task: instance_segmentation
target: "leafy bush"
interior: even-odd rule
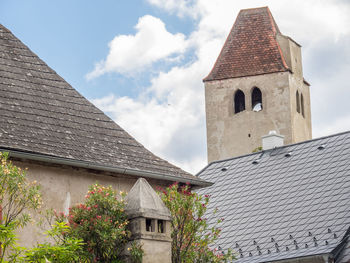
[[[83,257],[79,256],[82,254],[83,244],[82,240],[74,238],[68,237],[63,237],[70,231],[70,227],[66,223],[62,222],[56,222],[48,232],[47,230],[47,235],[55,241],[54,244],[50,243],[46,243],[40,244],[37,247],[24,251],[24,256],[17,257],[16,261],[44,263],[48,262],[57,263],[86,262],[87,260]]]
[[[170,211],[172,216],[172,263],[188,263],[199,262],[203,263],[208,262],[216,263],[221,262],[226,262],[232,258],[231,252],[229,251],[225,254],[213,247],[220,234],[221,229],[215,226],[211,227],[210,228],[205,217],[209,201],[209,196],[202,196],[194,192],[191,192],[189,185],[180,186],[176,183],[165,189],[159,192],[161,198]],[[217,223],[221,223],[223,219],[219,219]]]
[[[134,263],[141,263],[142,261],[144,252],[142,248],[142,244],[138,243],[135,241],[134,240],[131,244],[131,248],[130,246],[128,249],[130,252],[131,258]]]
[[[40,188],[36,181],[30,182],[27,180],[25,171],[20,168],[15,166],[11,161],[8,161],[8,153],[0,153],[0,160],[1,164],[0,169],[0,214],[2,214],[2,218],[0,218],[0,241],[1,245],[0,254],[0,262],[3,262],[8,249],[15,248],[16,246],[16,239],[15,230],[24,226],[30,221],[30,214],[27,212],[31,209],[36,210],[42,205]]]
[[[122,253],[130,235],[127,229],[128,221],[124,211],[125,203],[124,199],[125,195],[123,192],[120,192],[121,197],[119,200],[116,193],[111,186],[107,187],[96,184],[90,187],[86,196],[86,200],[84,204],[79,204],[71,208],[68,215],[61,214],[60,220],[67,220],[72,230],[65,235],[68,237],[72,237],[83,240],[84,246],[85,256],[93,262],[117,262],[123,258]]]

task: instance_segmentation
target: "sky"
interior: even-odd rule
[[[0,0],[0,22],[10,30],[35,53],[77,90],[103,111],[152,152],[189,172],[196,173],[207,164],[204,94],[204,86],[202,80],[211,70],[240,9],[265,6],[269,7],[282,33],[291,37],[302,46],[304,77],[310,84],[313,138],[350,130],[350,1],[346,0],[146,0],[73,0]]]

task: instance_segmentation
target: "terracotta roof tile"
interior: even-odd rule
[[[212,70],[203,81],[219,80],[223,79],[247,76],[286,71],[288,67],[284,60],[280,47],[276,39],[276,34],[280,32],[267,6],[262,8],[246,9],[240,11],[231,31]]]

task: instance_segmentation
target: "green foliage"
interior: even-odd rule
[[[40,244],[36,247],[28,250],[24,252],[24,256],[20,257],[21,262],[34,262],[43,263],[48,262],[57,263],[86,262],[86,260],[80,256],[82,254],[83,244],[82,240],[70,237],[64,237],[70,231],[70,227],[66,223],[62,222],[57,222],[53,225],[51,230],[47,231],[47,235],[55,241],[54,244],[48,243]],[[19,259],[16,260],[19,261]]]
[[[190,191],[189,185],[180,186],[176,183],[159,193],[161,198],[170,211],[172,216],[172,263],[188,263],[199,262],[203,263],[208,262],[216,263],[221,262],[226,262],[232,258],[231,252],[229,251],[225,254],[215,249],[210,249],[218,238],[221,231],[217,226],[209,227],[206,217],[204,218],[207,210],[207,206],[209,202],[209,196],[202,196]],[[221,223],[223,219],[219,219],[217,223]]]
[[[12,221],[5,226],[4,224],[0,224],[0,236],[1,250],[9,248],[12,248],[17,247],[17,242],[16,244],[17,238],[15,232],[17,226],[16,222]],[[3,253],[1,258],[0,261],[1,262],[6,262],[4,259],[4,257],[5,253]],[[16,255],[17,255],[17,253],[13,253]]]
[[[251,152],[253,153],[262,151],[262,146],[260,146],[256,148]]]
[[[116,192],[110,187],[106,187],[96,184],[90,187],[86,196],[86,200],[84,204],[80,204],[70,208],[69,215],[61,215],[60,220],[67,220],[72,230],[65,236],[72,238],[82,239],[84,243],[84,255],[94,262],[117,262],[122,259],[122,253],[130,235],[127,229],[128,221],[124,210],[125,204],[124,198],[125,194],[120,192],[121,198],[118,198]]]
[[[17,246],[17,240],[16,231],[27,224],[31,219],[28,210],[32,209],[35,211],[40,208],[42,202],[41,197],[40,188],[36,181],[28,182],[25,171],[8,161],[8,153],[0,153],[0,160],[1,164],[0,171],[0,209],[2,209],[2,219],[0,223],[0,241],[1,245],[0,256],[0,262],[77,262],[79,253],[82,249],[82,241],[74,238],[64,238],[64,234],[70,230],[69,226],[63,222],[57,222],[47,233],[50,238],[54,240],[54,244],[48,243],[40,244],[36,247],[32,249],[28,249]]]
[[[134,241],[134,242],[131,243],[131,247],[127,249],[130,251],[131,258],[134,263],[141,263],[142,261],[143,256],[144,252],[142,248],[142,244],[138,243]]]
[[[0,223],[1,234],[0,235],[1,248],[0,255],[0,262],[4,260],[5,255],[8,249],[16,247],[16,241],[15,230],[24,226],[30,221],[30,215],[27,211],[31,209],[36,210],[42,205],[40,187],[36,183],[36,181],[28,182],[25,171],[18,167],[12,164],[12,162],[8,161],[8,153],[0,153],[0,160],[1,164],[0,169],[0,209],[2,213],[2,219]]]

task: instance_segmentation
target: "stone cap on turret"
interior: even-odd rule
[[[170,212],[161,199],[148,182],[143,178],[139,178],[132,188],[128,194],[126,198],[126,204],[125,211],[127,214],[129,219],[140,217],[159,219],[166,220],[171,220],[171,216]]]

